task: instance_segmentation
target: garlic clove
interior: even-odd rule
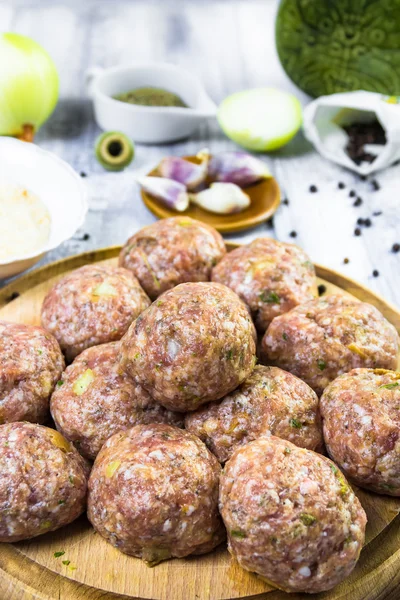
[[[161,177],[172,179],[183,184],[187,189],[192,191],[204,182],[207,176],[209,155],[208,151],[202,150],[196,156],[201,160],[201,164],[196,164],[179,157],[170,156],[163,159],[158,166],[157,170]]]
[[[197,152],[196,157],[203,162],[204,161],[206,161],[208,163],[211,157],[211,154],[209,149],[207,148],[203,148]]]
[[[248,195],[242,191],[240,187],[235,184],[222,182],[224,183],[214,183],[208,188],[196,194],[190,194],[190,200],[195,204],[208,211],[219,214],[230,214],[242,211],[250,205],[250,199]]]
[[[179,212],[185,211],[189,205],[189,197],[186,188],[183,184],[173,180],[161,177],[145,176],[139,177],[136,180],[145,192],[164,203],[168,207]]]
[[[271,174],[266,164],[259,159],[245,152],[239,151],[228,151],[217,154],[211,158],[208,167],[208,173],[210,178],[214,181],[234,183],[242,187],[253,184],[263,179],[270,178]]]

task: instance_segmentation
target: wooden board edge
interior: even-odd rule
[[[69,270],[78,268],[86,264],[90,264],[95,262],[112,258],[118,256],[122,246],[113,246],[89,251],[63,258],[30,271],[18,277],[0,289],[0,309],[10,301],[14,293],[20,295],[32,287],[45,281],[51,277],[65,272]]]
[[[360,300],[371,303],[373,300],[373,303],[396,328],[400,334],[400,309],[393,304],[387,301],[381,296],[362,284],[330,268],[315,263],[316,272],[317,276],[345,290]]]
[[[117,245],[96,250],[88,251],[79,254],[64,258],[31,271],[19,277],[0,289],[0,308],[6,305],[15,293],[21,294],[35,285],[39,284],[56,275],[75,268],[98,261],[109,259],[118,256],[122,247]],[[400,309],[388,302],[379,295],[360,283],[340,273],[319,264],[315,264],[317,276],[349,292],[361,301],[372,302],[396,328],[400,333]],[[226,242],[228,251],[240,246],[241,244]]]
[[[289,594],[279,591],[236,599],[239,600],[303,600],[308,597],[317,600],[398,600],[400,587],[400,570],[398,566],[400,559],[400,516],[396,518],[368,547],[363,550],[359,561],[353,573],[341,584],[328,592],[311,596],[303,594]],[[114,593],[94,588],[61,576],[20,554],[14,546],[6,544],[0,544],[0,598],[10,600],[141,600],[138,598]],[[36,587],[34,581],[39,583]]]

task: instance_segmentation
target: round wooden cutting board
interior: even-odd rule
[[[312,598],[304,594],[286,594],[271,587],[254,575],[243,570],[230,557],[224,545],[209,554],[199,557],[167,561],[151,569],[140,560],[121,553],[96,534],[84,516],[71,525],[27,542],[12,544],[0,544],[0,600],[126,600],[130,599],[175,600],[210,600],[255,599],[280,600]],[[319,600],[398,600],[400,596],[400,526],[400,500],[355,489],[368,515],[367,540],[357,567],[347,580],[330,592],[312,596]],[[106,260],[114,265],[120,248],[114,247],[83,254],[62,260],[27,274],[0,290],[0,319],[39,325],[41,304],[46,291],[65,273],[84,264]],[[400,330],[400,312],[367,289],[339,274],[317,265],[318,282],[325,285],[327,294],[340,291],[373,304]],[[228,250],[235,246],[228,244]]]

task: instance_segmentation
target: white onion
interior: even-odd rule
[[[14,33],[5,33],[0,36],[0,135],[13,135],[32,142],[33,136],[50,115],[54,109],[58,99],[59,82],[56,68],[53,61],[47,53],[39,44],[27,37]]]

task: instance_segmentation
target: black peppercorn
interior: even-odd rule
[[[283,204],[287,206],[288,204],[289,206],[289,201],[286,197],[282,202]]]
[[[343,262],[344,264],[348,264],[350,262],[348,258],[346,258],[348,257],[344,258]]]
[[[360,217],[360,218],[357,219],[357,224],[362,226],[362,225],[366,224],[365,223],[364,219]]]
[[[379,216],[383,214],[382,211],[375,211],[374,213],[373,211],[373,216]]]
[[[346,187],[344,183],[343,182],[339,182],[338,184],[338,188],[340,189],[344,189]]]
[[[364,220],[364,224],[366,227],[370,227],[372,224],[372,223],[371,219],[368,218]]]
[[[297,232],[293,230],[294,231],[291,231],[289,235],[291,236],[289,237],[296,238],[297,236]]]
[[[371,185],[374,191],[376,191],[380,189],[380,186],[377,180],[373,179],[372,181],[371,179]]]
[[[353,206],[357,207],[361,205],[363,201],[362,198],[358,197],[357,197],[353,204]]]
[[[375,269],[376,270],[373,270],[372,274],[374,277],[378,277],[379,275],[379,271]]]
[[[394,243],[392,247],[392,252],[397,253],[400,251],[400,244],[398,243]]]
[[[349,197],[353,197],[356,196],[356,192],[354,190],[350,190],[349,195]]]
[[[314,185],[312,185],[309,187],[309,191],[312,193],[316,193],[318,191],[316,186]]]
[[[319,296],[323,295],[326,291],[327,289],[325,285],[324,284],[320,284],[319,286],[318,284],[318,290]]]
[[[356,228],[354,231],[354,235],[356,236],[360,236],[361,235],[361,231],[360,228]]]
[[[348,138],[347,144],[345,149],[350,159],[359,165],[365,162],[371,163],[377,158],[376,154],[366,151],[366,144],[383,145],[387,143],[385,131],[378,120],[367,123],[357,122],[341,126],[347,134]],[[367,181],[367,175],[359,175],[360,180]]]
[[[87,177],[87,175],[83,170],[82,172],[81,170],[80,175],[82,178]]]

